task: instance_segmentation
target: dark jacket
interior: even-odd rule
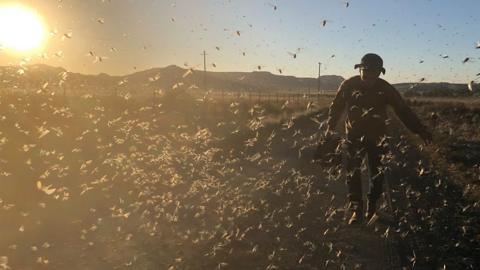
[[[387,116],[386,108],[390,104],[398,116],[409,130],[419,135],[425,128],[412,110],[408,106],[394,87],[385,80],[379,78],[371,89],[366,89],[361,82],[360,76],[354,76],[342,82],[334,99],[329,108],[329,116],[327,122],[329,128],[334,129],[339,118],[346,107],[347,109],[347,117],[345,125],[348,138],[356,138],[364,136],[374,140],[386,134]]]

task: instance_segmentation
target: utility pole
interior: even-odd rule
[[[321,78],[320,80],[321,72],[321,62],[317,63],[319,64],[318,74],[317,85],[317,101],[319,104],[320,100],[320,87],[321,81],[320,83]]]
[[[318,77],[318,81],[317,86],[318,94],[320,94],[320,82],[321,78],[320,80],[321,72],[321,62],[317,63],[319,64]]]
[[[203,79],[204,89],[205,93],[207,91],[206,80],[206,55],[207,55],[204,49],[202,56],[203,54],[204,60],[204,74]]]

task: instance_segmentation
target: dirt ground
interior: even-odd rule
[[[267,105],[231,103],[220,113],[211,113],[202,104],[186,99],[177,104],[164,100],[156,104],[136,104],[123,100],[110,101],[87,97],[77,101],[32,96],[28,97],[2,97],[0,147],[2,167],[1,215],[0,267],[17,269],[376,269],[478,269],[480,215],[479,208],[453,170],[445,168],[443,152],[432,147],[420,150],[418,138],[406,132],[400,124],[394,121],[390,143],[392,154],[388,182],[393,203],[391,209],[384,199],[381,211],[386,217],[372,225],[347,226],[345,220],[346,190],[341,162],[326,166],[311,161],[327,108],[314,108],[306,113],[295,112],[287,106],[274,112]],[[415,109],[426,120],[429,114],[422,111],[423,105]],[[366,188],[368,171],[364,170]]]

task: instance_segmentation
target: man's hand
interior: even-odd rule
[[[430,132],[426,130],[423,130],[418,134],[427,145],[432,143],[433,139],[432,133],[430,133]]]
[[[315,151],[313,160],[318,160],[324,162],[330,162],[329,160],[334,157],[335,153],[337,147],[340,142],[340,138],[336,132],[332,131],[327,131],[329,132],[325,132],[324,137],[319,139],[320,140]]]

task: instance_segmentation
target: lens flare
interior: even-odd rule
[[[23,6],[17,5],[13,5],[9,6],[0,6],[0,47],[12,50],[18,52],[27,52],[39,49],[43,46],[46,34],[45,28],[40,17],[33,11]]]

